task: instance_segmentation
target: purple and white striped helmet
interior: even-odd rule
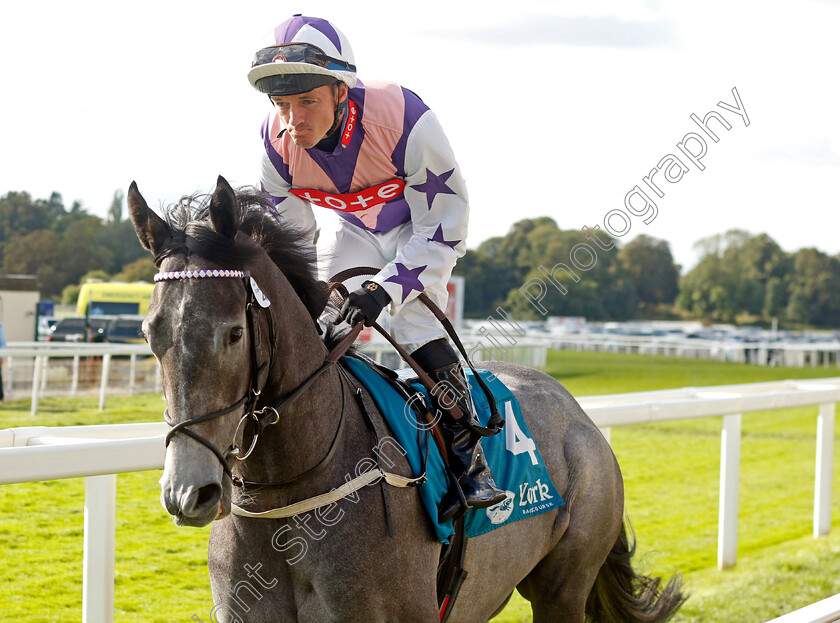
[[[248,75],[249,82],[258,90],[269,95],[292,95],[295,90],[299,93],[337,80],[346,83],[349,88],[356,86],[356,70],[353,52],[348,40],[340,30],[324,19],[297,14],[280,24],[273,30],[264,46],[257,52]]]

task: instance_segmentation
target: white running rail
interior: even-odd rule
[[[807,606],[795,611],[773,619],[766,623],[832,623],[840,620],[840,594],[838,594]]]
[[[165,423],[62,427],[29,427],[0,430],[0,484],[16,483],[79,477],[86,477],[83,603],[83,623],[109,623],[113,622],[115,515],[115,486],[117,473],[163,468]],[[609,427],[641,423],[722,415],[718,560],[718,567],[724,568],[736,564],[741,425],[741,413],[804,406],[818,406],[816,443],[813,533],[815,537],[827,535],[831,526],[831,510],[835,405],[840,399],[840,377],[834,378],[692,388],[586,397],[578,399],[581,405],[609,438]],[[822,618],[814,619],[792,618],[783,623],[816,623],[840,619]]]
[[[99,410],[104,410],[108,394],[132,395],[140,391],[162,391],[158,367],[147,344],[72,343],[62,342],[17,342],[0,351],[0,358],[4,358],[3,371],[6,398],[21,398],[27,391],[30,397],[30,415],[37,415],[40,398],[48,395],[75,396],[86,386],[88,391],[99,393]],[[522,364],[536,368],[545,368],[548,348],[547,341],[521,339],[503,348],[487,348],[481,343],[465,345],[476,363],[481,362],[482,357]],[[364,343],[359,348],[379,363],[392,367],[404,365],[395,350],[387,343]]]

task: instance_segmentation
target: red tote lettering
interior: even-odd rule
[[[290,193],[314,205],[328,208],[345,212],[355,212],[368,209],[387,202],[403,194],[405,186],[405,181],[398,179],[394,179],[367,188],[356,193],[340,194],[334,194],[312,189],[298,188],[290,189]]]

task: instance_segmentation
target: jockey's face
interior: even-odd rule
[[[305,93],[287,96],[272,96],[271,99],[290,136],[298,146],[307,149],[313,147],[324,138],[333,125],[336,106],[347,98],[348,90],[345,83],[338,85],[325,85],[314,89]]]

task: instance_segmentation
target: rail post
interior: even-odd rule
[[[42,367],[40,383],[40,391],[42,396],[46,394],[47,385],[48,381],[49,363],[50,358],[48,353],[42,357]]]
[[[11,399],[13,397],[15,380],[14,369],[14,357],[6,357],[5,359],[6,367],[5,384],[8,390],[5,394],[7,399]]]
[[[101,375],[99,403],[99,410],[101,411],[105,409],[106,396],[109,378],[110,366],[112,354],[106,352],[103,356]]]
[[[732,566],[736,563],[737,550],[739,498],[740,455],[742,414],[723,415],[723,427],[721,437],[720,494],[719,511],[718,566],[721,570]]]
[[[71,388],[70,392],[72,397],[76,397],[78,392],[80,369],[80,357],[77,353],[73,357],[72,369]]]
[[[833,465],[833,455],[835,420],[835,403],[820,404],[817,425],[817,438],[814,504],[813,533],[815,538],[829,535],[831,527],[831,508]]]
[[[131,353],[130,358],[129,383],[129,395],[134,396],[136,392],[136,374],[137,356],[135,353]]]
[[[31,403],[30,414],[33,416],[37,415],[38,408],[39,392],[41,368],[41,356],[35,356],[34,359],[32,384],[31,393]]]
[[[116,474],[85,477],[84,541],[83,556],[83,586],[82,623],[114,623],[114,603],[116,500]]]

